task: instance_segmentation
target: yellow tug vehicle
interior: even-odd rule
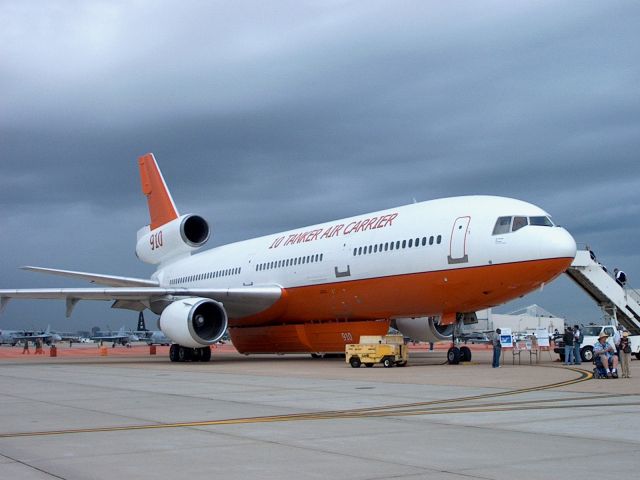
[[[388,368],[395,366],[406,366],[408,359],[408,348],[404,343],[404,339],[402,335],[389,335],[385,336],[361,336],[359,344],[347,344],[345,348],[345,356],[346,362],[354,368],[358,368],[363,364],[367,367],[373,367],[374,364],[379,363]]]

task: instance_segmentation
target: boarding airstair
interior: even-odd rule
[[[623,288],[605,269],[595,258],[588,249],[577,251],[576,257],[566,272],[601,308],[605,316],[613,325],[622,324],[633,335],[640,335],[640,295],[638,291],[630,288]]]

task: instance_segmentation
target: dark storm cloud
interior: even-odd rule
[[[148,275],[152,269],[134,260],[135,231],[147,221],[146,204],[139,190],[136,156],[153,150],[181,211],[203,213],[214,225],[213,245],[350,215],[438,197],[480,193],[517,197],[540,205],[611,265],[624,265],[632,280],[640,265],[633,239],[638,237],[640,109],[637,20],[640,9],[627,2],[392,2],[130,2],[120,1],[66,2],[7,1],[0,6],[0,87],[6,94],[0,99],[2,247],[13,254],[1,257],[2,288],[67,284],[63,281],[16,271],[17,265],[36,264],[128,275]],[[549,286],[541,301],[548,310],[594,316],[592,307],[565,301],[567,285]],[[12,302],[1,324],[59,308]],[[82,318],[71,325],[113,318],[134,318],[84,304],[77,309]]]

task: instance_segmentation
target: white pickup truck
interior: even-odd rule
[[[615,327],[611,325],[594,325],[581,327],[584,339],[581,345],[581,357],[583,362],[591,362],[593,359],[593,346],[598,340],[600,333],[604,331],[609,336],[608,341],[611,345],[615,347],[613,338]],[[632,352],[640,361],[640,335],[629,336]],[[561,337],[555,340],[555,345],[554,352],[559,354],[561,361],[564,361],[564,343]]]

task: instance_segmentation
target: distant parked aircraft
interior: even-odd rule
[[[93,336],[89,338],[95,342],[105,342],[112,343],[114,347],[118,344],[124,345],[125,346],[130,345],[131,342],[139,341],[139,337],[132,333],[127,333],[124,326],[122,326],[116,335],[107,335]]]
[[[21,335],[14,335],[13,338],[20,342],[26,341],[35,343],[39,340],[48,345],[54,344],[61,341],[62,337],[58,333],[51,332],[50,325],[48,325],[45,331],[41,333],[31,333],[25,332]]]

